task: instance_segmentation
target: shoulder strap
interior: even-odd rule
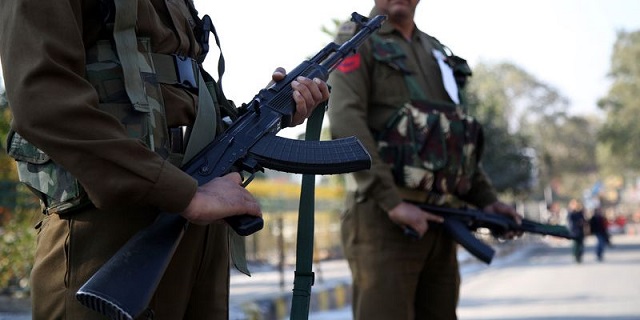
[[[461,105],[465,105],[464,100],[464,95],[462,91],[466,85],[467,80],[472,74],[471,70],[466,60],[454,55],[452,51],[446,46],[441,43],[438,39],[421,31],[420,36],[427,51],[431,49],[425,46],[430,42],[441,54],[437,59],[440,66],[441,70],[450,68],[449,73],[446,77],[453,77],[452,82],[444,79],[445,75],[443,72],[443,81],[447,90],[457,104]],[[447,88],[448,83],[452,84],[451,88]],[[437,55],[436,51],[433,55]]]
[[[135,32],[137,17],[138,0],[114,0],[115,7],[117,14],[115,18],[113,34],[116,45],[116,50],[122,66],[124,77],[125,89],[134,109],[143,112],[149,112],[149,107],[138,65],[138,61],[137,38]]]
[[[468,77],[472,76],[472,71],[466,60],[454,54],[450,48],[443,44],[436,38],[422,32],[423,38],[429,41],[447,58],[447,62],[452,69],[456,78],[456,82],[461,89],[465,87]]]
[[[426,100],[423,90],[420,87],[413,73],[409,71],[405,66],[404,55],[405,54],[401,47],[394,41],[387,41],[383,39],[378,34],[374,34],[369,38],[372,40],[374,55],[379,57],[380,60],[382,55],[389,55],[389,58],[394,60],[394,64],[398,66],[402,71],[406,86],[409,91],[411,100],[417,100],[421,101]]]
[[[193,6],[192,0],[187,0],[187,3],[195,20],[199,22],[196,31],[196,35],[202,48],[202,52],[198,59],[205,82],[215,99],[219,114],[225,116],[229,116],[232,120],[236,118],[238,114],[237,109],[233,101],[227,99],[222,88],[222,80],[225,70],[225,60],[223,55],[219,37],[210,17],[206,14],[202,19],[198,19],[197,12]],[[220,53],[218,59],[218,79],[216,82],[211,75],[202,68],[202,64],[209,51],[209,36],[211,32],[213,34],[217,46]],[[221,121],[218,126],[218,134],[223,130],[224,126]]]

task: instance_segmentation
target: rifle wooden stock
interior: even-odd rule
[[[193,177],[202,185],[233,170],[245,171],[252,174],[267,168],[294,173],[311,174],[336,174],[368,169],[372,163],[369,154],[356,138],[348,138],[320,142],[291,140],[277,137],[276,132],[289,125],[295,109],[295,102],[292,97],[293,91],[291,84],[297,77],[302,76],[327,80],[329,74],[341,62],[350,55],[375,31],[380,27],[387,17],[381,16],[368,19],[354,12],[351,19],[362,27],[352,38],[340,46],[331,42],[311,59],[303,62],[280,81],[268,88],[261,90],[245,108],[244,112],[230,127],[183,166],[182,170]],[[133,319],[146,309],[188,225],[187,221],[178,214],[161,213],[155,222],[135,235],[79,289],[75,297],[84,305],[113,319]],[[263,219],[245,215],[226,218],[226,222],[240,235],[249,235],[263,228]]]

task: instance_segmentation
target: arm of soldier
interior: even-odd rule
[[[473,199],[471,203],[473,203],[487,212],[505,215],[510,217],[520,224],[522,220],[522,216],[516,212],[513,207],[498,200],[497,194],[488,177],[480,165],[474,176],[472,188],[469,193]]]
[[[517,213],[514,208],[498,200],[497,193],[495,190],[486,174],[479,164],[472,179],[472,188],[464,195],[457,196],[462,200],[463,200],[476,206],[486,212],[504,215],[511,217],[516,223],[521,224],[522,220],[522,216]],[[508,232],[502,236],[508,239],[520,236],[523,232]]]
[[[340,138],[354,136],[358,138],[370,154],[372,161],[371,169],[357,172],[352,174],[356,181],[359,194],[374,198],[383,209],[389,211],[402,201],[397,191],[388,165],[382,162],[378,154],[377,145],[369,126],[369,102],[371,82],[369,72],[367,47],[366,42],[352,59],[359,59],[358,64],[352,61],[351,68],[338,67],[330,76],[328,82],[331,87],[331,95],[329,99],[328,114],[332,138]],[[354,64],[359,67],[353,68]]]
[[[471,179],[471,188],[466,194],[456,194],[456,197],[479,208],[482,208],[498,201],[497,193],[490,180],[484,171],[481,165],[478,165]]]

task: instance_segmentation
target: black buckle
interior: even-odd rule
[[[173,53],[175,67],[176,71],[177,80],[177,84],[183,87],[196,94],[198,93],[198,76],[195,74],[198,72],[197,65],[196,61],[191,58],[177,55]]]

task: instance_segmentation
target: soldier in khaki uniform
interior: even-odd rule
[[[353,313],[356,320],[420,319],[437,320],[456,319],[460,280],[455,242],[441,227],[442,219],[420,209],[407,201],[421,202],[449,206],[461,200],[490,212],[509,215],[518,221],[520,217],[511,207],[499,201],[494,190],[479,164],[481,149],[481,126],[464,112],[459,90],[470,71],[464,60],[454,56],[434,38],[418,30],[413,19],[419,0],[376,0],[371,16],[385,13],[389,18],[379,31],[364,43],[354,56],[343,62],[329,78],[332,91],[329,101],[329,115],[331,132],[334,137],[357,136],[373,156],[371,170],[353,173],[354,185],[347,197],[347,206],[342,223],[342,240],[353,277]],[[355,31],[353,24],[347,23],[340,28],[339,41]],[[402,230],[415,230],[420,239],[410,238]]]
[[[227,319],[229,274],[228,229],[219,219],[238,214],[262,215],[257,200],[242,187],[240,174],[232,173],[200,186],[173,161],[183,153],[180,127],[192,128],[200,109],[209,107],[215,118],[202,131],[214,132],[221,114],[214,112],[228,102],[202,84],[203,36],[208,34],[206,21],[199,18],[191,0],[60,0],[56,1],[12,0],[0,2],[0,53],[13,120],[8,152],[18,160],[21,177],[41,198],[45,215],[37,227],[38,241],[31,281],[34,319],[104,319],[99,314],[82,306],[74,296],[79,287],[136,232],[153,222],[159,211],[180,214],[191,222],[154,296],[146,316],[153,314],[154,319]],[[324,81],[302,78],[292,84],[297,110],[291,125],[301,124],[317,104],[328,99],[328,89]],[[180,61],[187,61],[189,72],[174,66]],[[285,76],[280,67],[272,78],[277,81]],[[132,40],[133,46],[120,45]]]

